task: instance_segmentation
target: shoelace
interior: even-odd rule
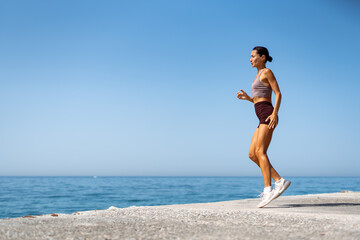
[[[275,189],[277,189],[281,187],[282,186],[282,182],[278,183],[275,182],[274,185],[275,183]]]
[[[264,192],[259,192],[261,191],[255,190],[260,193],[258,196],[259,198],[260,196],[260,198],[264,196]]]

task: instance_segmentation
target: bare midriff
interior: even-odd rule
[[[256,103],[266,101],[271,103],[271,99],[270,98],[260,97],[253,97],[253,103],[256,104]]]

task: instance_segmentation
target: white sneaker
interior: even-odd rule
[[[275,196],[274,199],[278,198],[289,186],[290,186],[291,182],[292,181],[286,180],[282,178],[279,183],[276,183],[275,181],[275,187],[274,192]]]
[[[268,204],[274,199],[275,195],[275,191],[273,190],[269,192],[264,192],[259,195],[261,198],[262,196],[262,201],[256,206],[259,208],[261,208],[267,205]]]

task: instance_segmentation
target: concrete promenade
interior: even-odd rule
[[[145,207],[116,208],[112,207],[106,210],[98,210],[66,214],[57,214],[0,220],[0,239],[253,239],[269,240],[290,239],[360,239],[360,192],[343,192],[339,193],[291,196],[281,196],[263,209],[255,208],[260,199],[249,199],[210,203]]]

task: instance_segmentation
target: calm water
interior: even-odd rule
[[[112,205],[120,208],[132,206],[145,206],[223,201],[250,198],[256,198],[263,188],[263,182],[262,177],[96,177],[0,177],[0,218],[17,217],[28,215],[33,215],[55,213],[72,213],[78,211],[101,209],[107,209]],[[286,177],[293,182],[291,186],[283,195],[291,195],[338,192],[343,190],[360,191],[360,177]]]

